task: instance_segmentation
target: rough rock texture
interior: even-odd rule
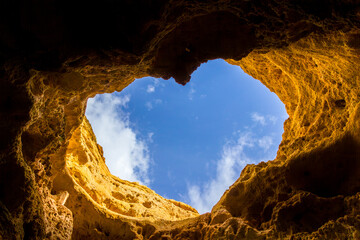
[[[199,215],[195,209],[183,203],[172,200],[165,199],[158,195],[152,190],[140,184],[122,180],[110,174],[105,162],[101,146],[96,144],[96,138],[87,119],[84,119],[83,123],[74,132],[68,146],[66,153],[66,166],[75,183],[74,184],[75,192],[77,191],[86,197],[88,201],[100,208],[104,207],[104,211],[110,210],[114,216],[114,212],[119,214],[129,216],[138,219],[160,220],[167,221],[172,220],[172,221],[195,217]],[[73,203],[68,202],[67,206],[73,211],[77,211],[69,205],[78,205],[77,201]]]
[[[1,1],[0,7],[0,239],[279,239],[360,239],[360,233],[360,48],[360,4],[357,0],[233,1],[166,1],[106,1],[94,3],[87,1]],[[101,148],[97,145],[84,117],[86,99],[98,93],[120,91],[135,79],[149,75],[166,78],[174,77],[178,83],[186,84],[190,75],[201,63],[213,58],[222,58],[241,67],[248,73],[263,83],[284,102],[289,116],[284,125],[283,139],[275,160],[246,167],[237,181],[227,190],[211,212],[197,217],[194,210],[184,204],[164,199],[145,187],[115,178],[109,174],[101,156]]]

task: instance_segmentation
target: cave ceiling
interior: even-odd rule
[[[164,0],[144,1],[68,1],[47,0],[12,1],[4,0],[0,5],[0,239],[299,239],[360,239],[360,13],[360,1],[303,0],[287,1],[274,0],[172,1]],[[84,115],[87,99],[101,93],[120,91],[137,78],[148,76],[175,79],[177,83],[184,85],[190,80],[190,75],[202,63],[218,57],[240,67],[275,93],[285,105],[289,117],[284,124],[284,132],[276,159],[269,162],[246,166],[239,178],[223,195],[210,213],[200,215],[191,207],[183,203],[163,198],[147,187],[116,178],[110,174],[105,164],[102,149]]]

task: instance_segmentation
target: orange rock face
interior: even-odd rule
[[[360,239],[360,29],[360,4],[356,1],[152,1],[110,1],[105,3],[75,2],[5,2],[0,9],[0,138],[0,239],[297,239]],[[284,124],[284,134],[275,160],[245,167],[239,179],[227,190],[211,212],[199,216],[195,210],[185,204],[165,199],[146,187],[116,178],[109,173],[99,146],[84,115],[87,99],[99,93],[120,91],[137,78],[146,76],[173,77],[182,85],[190,80],[190,75],[201,63],[213,58],[222,58],[240,67],[277,94],[286,107],[289,117]]]
[[[195,209],[183,203],[172,200],[165,199],[158,195],[152,190],[135,182],[130,182],[122,180],[110,174],[105,162],[103,155],[102,148],[96,144],[96,138],[86,118],[83,122],[73,134],[68,146],[66,153],[66,167],[74,181],[74,188],[100,211],[106,212],[106,214],[111,215],[115,218],[123,217],[127,216],[133,219],[152,221],[175,221],[198,216],[199,215]]]

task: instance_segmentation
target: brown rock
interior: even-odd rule
[[[0,9],[0,239],[263,239],[358,239],[360,234],[360,136],[360,76],[360,5],[358,1],[330,1],[326,0],[306,1],[165,1],[110,1],[93,3],[86,1],[30,1],[4,1]],[[151,75],[167,79],[173,77],[181,84],[188,82],[191,74],[202,62],[217,58],[227,59],[229,63],[237,65],[277,94],[286,107],[289,117],[284,124],[284,135],[275,160],[245,167],[239,178],[225,193],[210,213],[199,216],[190,206],[163,198],[144,186],[119,179],[109,174],[99,146],[84,116],[86,100],[98,93],[120,91],[137,78]]]
[[[75,191],[80,192],[79,196],[85,198],[95,206],[100,211],[104,211],[108,215],[112,215],[113,218],[126,218],[126,216],[133,218],[145,220],[153,222],[156,221],[175,221],[195,217],[199,215],[195,209],[183,203],[172,200],[165,199],[158,195],[152,190],[138,183],[122,180],[110,174],[109,170],[105,164],[105,160],[102,154],[102,148],[96,142],[96,138],[87,119],[85,117],[83,123],[74,132],[69,142],[66,152],[66,167],[73,179]],[[70,202],[66,204],[74,214],[77,210],[75,206],[78,202]]]

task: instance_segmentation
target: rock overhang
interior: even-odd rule
[[[3,9],[1,44],[2,123],[1,152],[1,180],[0,197],[2,213],[0,220],[2,238],[67,238],[81,239],[85,237],[101,239],[157,239],[162,237],[204,239],[245,237],[250,238],[302,237],[329,238],[336,236],[357,238],[359,234],[359,123],[359,6],[356,2],[302,1],[289,2],[267,1],[221,1],[217,2],[187,1],[123,2],[109,1],[105,4],[71,3],[65,1],[60,3],[51,2],[35,4],[6,2]],[[263,83],[285,103],[290,118],[285,122],[282,144],[274,161],[246,167],[239,178],[214,207],[210,214],[180,221],[150,221],[120,217],[115,219],[108,211],[111,202],[102,202],[98,207],[78,187],[74,177],[65,160],[78,129],[84,122],[84,111],[87,98],[99,93],[121,90],[136,78],[151,75],[164,78],[175,77],[179,83],[186,84],[191,73],[203,62],[214,58],[225,58],[230,63],[241,66],[246,72]],[[321,205],[333,211],[316,211]],[[19,192],[9,193],[19,186]],[[150,205],[144,201],[144,209]]]

